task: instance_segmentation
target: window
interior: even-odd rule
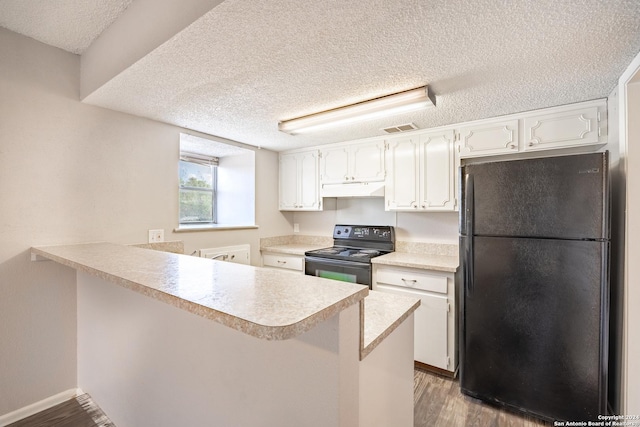
[[[236,142],[216,137],[207,138],[181,133],[180,138],[179,179],[179,215],[177,232],[185,231],[210,230],[234,228],[255,228],[255,155],[255,150],[246,148]]]
[[[179,224],[216,224],[217,167],[218,163],[218,158],[182,152],[180,158],[180,179],[179,202]]]

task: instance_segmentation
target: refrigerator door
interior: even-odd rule
[[[607,268],[608,242],[490,237],[475,237],[473,247],[473,269],[464,273],[467,278],[461,288],[461,305],[460,382],[462,391],[477,398],[513,407],[552,420],[589,420],[606,413],[606,390],[608,295]]]
[[[468,231],[464,226],[473,208],[473,234],[488,236],[510,236],[579,239],[609,239],[608,214],[608,153],[601,153],[467,165],[463,167],[461,209],[461,234],[468,235]],[[473,197],[470,201],[467,193],[468,177],[472,177]]]

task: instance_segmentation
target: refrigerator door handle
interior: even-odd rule
[[[474,209],[474,179],[472,174],[466,174],[465,177],[464,221],[464,225],[466,236],[465,240],[466,244],[464,249],[465,255],[465,276],[464,278],[466,294],[469,295],[473,290],[473,283],[474,257],[473,251],[474,229],[473,213]]]

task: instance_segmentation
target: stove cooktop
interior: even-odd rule
[[[334,246],[330,247],[306,252],[305,256],[370,263],[371,258],[393,252],[395,242],[394,229],[390,226],[370,226],[348,225],[336,225],[334,229]]]
[[[357,261],[364,261],[368,262],[371,258],[390,252],[391,251],[384,251],[372,249],[355,248],[349,247],[334,246],[334,247],[325,248],[306,252],[305,255],[325,258],[340,259],[345,259]]]

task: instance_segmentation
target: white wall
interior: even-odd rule
[[[255,178],[254,174],[255,164],[255,158],[254,151],[248,150],[246,154],[227,156],[219,158],[217,193],[217,199],[218,203],[217,214],[218,223],[223,225],[226,224],[255,224]]]
[[[292,427],[358,426],[359,336],[359,304],[352,305],[294,339],[280,340],[259,339],[93,276],[80,272],[78,276],[78,384],[81,389],[90,394],[115,424],[120,427],[152,426],[156,427],[199,426],[257,426]],[[412,384],[411,341],[405,337],[400,367],[395,369],[404,373],[398,388]]]
[[[4,414],[76,386],[76,302],[75,275],[70,269],[29,262],[30,246],[106,240],[117,243],[145,243],[148,228],[164,228],[166,240],[184,240],[186,253],[198,248],[248,243],[252,246],[252,260],[259,260],[259,238],[291,233],[292,215],[279,213],[277,200],[278,164],[277,153],[256,149],[256,219],[260,229],[172,234],[178,220],[178,164],[180,128],[79,103],[79,57],[0,28],[0,254],[0,415]]]

